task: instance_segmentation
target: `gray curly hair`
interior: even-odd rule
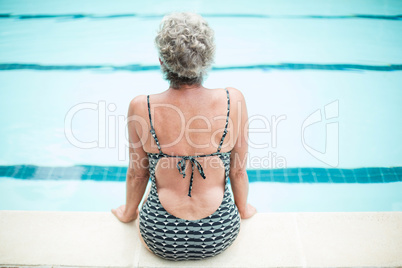
[[[195,13],[187,12],[180,12],[167,15],[163,18],[155,39],[155,44],[160,58],[162,62],[161,68],[166,80],[170,81],[170,86],[174,88],[184,85],[201,84],[205,75],[206,75],[214,61],[215,50],[214,33],[202,16]]]

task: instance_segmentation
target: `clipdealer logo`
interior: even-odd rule
[[[130,146],[134,148],[140,146],[146,142],[148,138],[153,138],[144,130],[140,141],[135,144],[130,144],[127,132],[129,123],[135,121],[143,129],[149,129],[147,121],[143,117],[135,115],[128,118],[124,115],[109,114],[116,111],[117,106],[113,103],[108,104],[103,100],[97,102],[99,103],[87,102],[79,103],[75,105],[66,113],[64,130],[66,139],[74,146],[82,149],[105,148],[118,148],[118,160],[123,161],[127,160],[128,150]],[[306,151],[314,158],[330,166],[335,167],[339,165],[339,123],[337,119],[339,118],[339,101],[337,100],[325,105],[323,111],[318,109],[309,115],[303,122],[301,126],[301,144]],[[287,115],[283,114],[278,116],[273,115],[269,118],[266,116],[257,114],[249,116],[246,123],[248,131],[248,136],[247,143],[250,148],[262,150],[266,150],[267,154],[263,156],[250,156],[249,152],[244,160],[233,158],[241,164],[248,163],[250,168],[287,168],[286,157],[269,150],[269,148],[274,149],[278,147],[278,134],[279,124],[287,119]],[[173,105],[156,104],[152,109],[156,109],[162,107],[166,109],[172,109],[179,115],[181,123],[179,137],[174,141],[161,147],[170,146],[180,141],[183,137],[186,138],[189,144],[196,148],[208,148],[209,144],[195,144],[187,133],[194,132],[199,132],[199,133],[211,131],[212,122],[207,117],[198,115],[192,118],[185,124],[185,118],[181,110]],[[79,116],[79,113],[85,110],[91,110],[97,113],[97,139],[90,141],[81,141],[74,135],[72,125],[74,118]],[[308,144],[306,140],[305,130],[314,125],[325,123],[325,150],[322,152]],[[264,137],[270,136],[270,142],[258,143],[251,139],[250,135],[262,133],[268,134]],[[190,128],[191,123],[196,120],[203,120],[207,127],[203,129],[194,129]],[[215,141],[216,135],[221,135],[223,129],[219,129],[212,134],[211,139],[211,144],[218,146]],[[251,123],[260,121],[264,126],[259,128],[251,127]],[[242,113],[240,104],[236,117],[240,123]],[[220,120],[225,120],[226,116],[219,115],[213,118],[212,121]],[[234,135],[230,135],[228,139],[232,139],[229,143],[234,144]]]

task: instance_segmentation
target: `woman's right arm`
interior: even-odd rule
[[[238,128],[232,132],[238,132],[234,147],[231,154],[231,164],[229,178],[230,176],[231,187],[233,192],[235,203],[243,220],[251,217],[256,213],[256,209],[251,205],[247,201],[249,184],[246,170],[248,149],[248,116],[246,104],[243,94],[239,90],[232,88],[230,91],[232,101],[231,106],[236,108],[236,116],[241,115],[237,124]],[[231,125],[236,126],[236,123]]]

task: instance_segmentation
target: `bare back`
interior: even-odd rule
[[[220,150],[222,152],[232,151],[235,147],[239,130],[238,108],[236,104],[237,93],[230,94],[231,105],[229,117],[227,113],[228,109],[227,95],[225,89],[207,89],[202,88],[179,90],[170,89],[159,94],[149,95],[149,101],[153,127],[161,149],[165,154],[181,156],[192,156],[210,154],[216,152],[224,133],[226,120],[228,122],[226,136]],[[167,157],[160,159],[156,166],[155,175],[160,202],[167,211],[177,217],[190,220],[203,218],[213,213],[220,206],[224,194],[225,178],[224,165],[217,155],[196,158],[203,169],[205,180],[197,170],[192,171],[192,165],[186,164],[184,172],[188,175],[184,178],[177,170],[180,158]],[[146,130],[144,126],[137,128],[139,136],[143,138],[143,150],[148,153],[158,153],[159,150],[151,133],[151,125],[149,119]],[[143,107],[137,111],[141,118],[148,118],[148,110]],[[193,172],[192,193],[190,198],[187,194],[189,186],[189,176]],[[236,89],[227,88],[230,93]]]

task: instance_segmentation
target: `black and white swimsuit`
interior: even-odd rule
[[[222,252],[230,246],[236,238],[240,230],[240,215],[231,195],[228,184],[231,151],[227,152],[220,152],[227,130],[230,108],[229,92],[226,88],[227,98],[228,103],[226,123],[222,138],[216,152],[210,154],[191,156],[174,156],[163,153],[158,140],[152,123],[149,99],[149,94],[147,97],[148,109],[151,129],[150,131],[159,149],[159,153],[148,153],[151,182],[151,190],[146,202],[142,206],[139,216],[140,220],[139,224],[140,228],[140,232],[149,249],[158,256],[170,260],[197,260],[214,256]],[[159,160],[164,157],[170,157],[181,158],[177,165],[180,174],[185,178],[185,173],[187,160],[191,163],[192,167],[188,196],[191,197],[193,179],[194,165],[198,169],[203,179],[206,179],[203,169],[197,158],[201,157],[216,156],[221,159],[225,168],[225,188],[223,200],[218,209],[212,214],[204,218],[196,220],[188,220],[179,218],[167,212],[162,205],[159,199],[156,185],[155,168]]]

